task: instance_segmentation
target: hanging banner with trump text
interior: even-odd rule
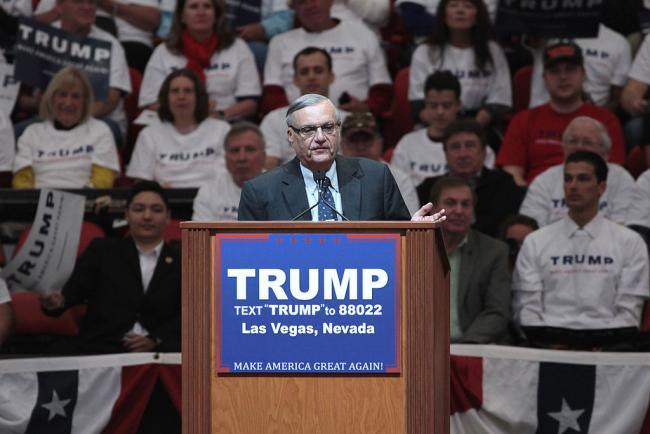
[[[62,68],[69,65],[77,67],[85,72],[91,84],[95,100],[105,101],[108,97],[110,70],[111,48],[110,42],[89,37],[79,36],[31,19],[20,17],[16,41],[15,76],[20,78],[22,83],[44,90],[52,77]]]
[[[307,373],[391,373],[400,371],[400,238],[398,234],[218,234],[214,236],[215,354],[217,372],[263,373],[280,372]]]
[[[580,38],[597,37],[602,8],[603,0],[499,0],[496,25],[495,27],[500,34],[526,34],[539,37],[552,38]]]

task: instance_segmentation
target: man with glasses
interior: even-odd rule
[[[559,164],[548,169],[537,177],[530,185],[520,209],[520,213],[534,218],[540,227],[548,225],[562,218],[567,212],[567,206],[564,195],[563,178],[564,164]],[[607,163],[608,168],[607,183],[607,188],[600,198],[599,211],[608,219],[624,224],[632,224],[630,210],[640,202],[640,194],[631,175],[620,165],[613,163]],[[594,152],[607,161],[612,143],[606,127],[600,122],[593,118],[585,116],[580,116],[571,121],[564,132],[562,138],[562,143],[565,159],[578,150],[584,150]]]
[[[295,100],[287,110],[288,139],[297,154],[295,159],[243,184],[238,216],[238,220],[290,220],[295,218],[316,221],[348,219],[353,220],[405,220],[411,218],[397,186],[387,166],[379,162],[363,159],[350,158],[338,155],[341,119],[338,110],[328,98],[317,94],[306,94]],[[414,214],[413,219],[437,222],[444,220],[444,212],[428,215],[434,207],[428,203]]]

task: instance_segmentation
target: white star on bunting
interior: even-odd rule
[[[56,391],[57,390],[53,390],[52,400],[48,403],[41,405],[49,411],[48,421],[53,419],[57,414],[63,417],[67,417],[64,407],[72,400],[68,399],[60,400]]]
[[[578,422],[578,418],[584,413],[584,409],[579,410],[575,410],[571,409],[564,398],[562,401],[562,409],[558,412],[549,412],[548,415],[559,422],[559,429],[558,434],[563,434],[567,429],[572,429],[580,433],[580,427]]]

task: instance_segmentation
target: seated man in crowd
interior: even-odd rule
[[[510,314],[511,292],[510,274],[508,270],[508,248],[505,243],[471,229],[476,198],[471,186],[465,179],[448,175],[435,184],[431,192],[431,200],[437,210],[445,209],[447,218],[441,225],[451,269],[450,274],[450,298],[451,342],[492,343],[506,339]]]
[[[354,20],[338,20],[331,15],[333,0],[294,0],[293,5],[296,12],[296,18],[302,27],[277,35],[271,39],[264,71],[265,95],[276,102],[268,104],[276,108],[296,99],[299,95],[298,89],[292,82],[294,56],[302,49],[309,46],[321,47],[330,53],[333,59],[333,71],[336,77],[330,90],[330,98],[346,111],[371,111],[376,115],[388,109],[391,101],[392,91],[391,81],[377,36],[361,22]]]
[[[607,165],[600,155],[587,151],[577,151],[568,157],[564,166],[564,191],[568,212],[562,219],[532,233],[525,239],[517,260],[513,281],[513,304],[515,320],[523,327],[548,327],[574,330],[625,329],[639,327],[644,303],[649,295],[649,270],[647,249],[641,237],[631,230],[605,218],[599,210],[599,201],[607,187]],[[555,344],[549,338],[566,345],[579,345],[562,341],[573,335],[567,331],[562,334],[543,338],[546,344]]]
[[[549,94],[550,101],[540,106],[518,113],[509,124],[498,154],[496,163],[513,175],[515,181],[518,185],[525,186],[531,183],[535,177],[553,165],[562,163],[564,154],[561,144],[562,135],[570,121],[579,116],[588,116],[598,120],[607,128],[612,144],[609,156],[611,161],[622,165],[625,161],[625,146],[622,132],[618,119],[611,111],[594,105],[584,99],[583,88],[585,73],[582,49],[572,42],[562,42],[547,47],[543,54],[544,69],[543,76],[545,86]]]
[[[5,342],[12,332],[14,327],[15,318],[10,296],[7,286],[4,280],[0,278],[0,349],[2,346],[3,342]]]
[[[313,47],[306,47],[298,52],[293,59],[293,82],[298,89],[301,96],[310,93],[328,97],[331,84],[334,82],[335,76],[332,70],[332,57],[325,49]],[[288,105],[273,110],[266,115],[260,124],[260,128],[264,135],[267,155],[265,167],[269,169],[289,161],[295,157],[295,153],[287,139],[286,113]],[[343,119],[349,113],[340,110]]]
[[[598,28],[598,35],[588,38],[577,38],[573,42],[581,48],[584,60],[585,73],[584,90],[589,98],[595,105],[607,108],[614,111],[618,108],[622,89],[627,80],[627,76],[631,63],[631,49],[630,44],[623,35],[601,23]],[[544,86],[542,76],[543,68],[541,55],[535,55],[531,83],[531,93],[529,107],[535,107],[549,101],[549,95]],[[555,43],[552,40],[549,44]]]
[[[442,143],[444,138],[446,128],[457,119],[461,106],[461,86],[457,77],[449,71],[444,70],[435,72],[428,77],[425,83],[424,90],[425,97],[422,115],[426,120],[426,128],[420,129],[404,135],[395,148],[391,161],[394,166],[410,174],[416,186],[420,185],[425,178],[444,174],[447,169],[447,163]],[[486,148],[487,156],[486,164],[490,167],[494,167],[494,154],[491,148]]]
[[[564,196],[563,178],[564,164],[558,164],[546,170],[535,179],[528,188],[525,198],[521,206],[520,213],[534,218],[540,226],[545,226],[562,218],[567,213],[567,206]],[[609,219],[622,224],[629,224],[629,210],[635,203],[641,199],[633,178],[622,166],[614,163],[608,163],[607,188],[600,198],[599,208],[603,216]],[[611,140],[607,130],[602,123],[592,118],[584,116],[578,116],[568,125],[562,137],[562,144],[566,158],[579,149],[597,153],[606,161],[609,155],[611,147]]]
[[[415,213],[420,207],[415,187],[409,175],[392,165],[385,163],[382,159],[383,141],[372,113],[367,112],[365,113],[353,113],[348,116],[343,123],[341,129],[341,151],[344,156],[366,158],[387,164],[395,180],[406,205],[411,214]]]
[[[648,109],[648,90],[650,87],[650,38],[645,38],[642,44],[638,50],[628,76],[628,80],[623,89],[621,100],[621,106],[633,119],[628,122],[625,127],[627,143],[628,147],[639,145],[643,147],[645,156],[646,167],[650,167],[650,148],[647,135]]]
[[[192,221],[214,221],[237,220],[238,209],[242,184],[262,173],[265,157],[265,146],[263,134],[256,125],[249,122],[241,122],[233,125],[225,137],[224,142],[225,167],[217,166],[213,180],[201,186],[194,201]]]
[[[431,189],[439,181],[448,176],[456,176],[465,179],[475,189],[477,201],[474,205],[475,221],[472,228],[496,238],[499,226],[509,215],[516,214],[521,202],[522,195],[520,188],[516,186],[511,175],[499,170],[493,170],[486,167],[486,152],[489,148],[486,144],[483,129],[475,119],[461,119],[453,122],[446,128],[443,146],[448,167],[446,174],[425,179],[417,189],[420,203],[426,203],[429,199]]]
[[[181,284],[181,265],[179,252],[163,241],[162,235],[170,216],[166,195],[160,185],[152,181],[142,181],[134,186],[128,199],[125,214],[131,236],[123,239],[105,238],[95,239],[78,259],[72,274],[61,291],[53,291],[41,299],[42,309],[49,315],[57,316],[73,305],[87,303],[87,313],[81,320],[79,336],[55,342],[50,351],[61,354],[106,353],[160,351],[173,352],[180,351]]]

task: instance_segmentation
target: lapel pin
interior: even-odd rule
[[[166,258],[165,256],[165,261],[167,264],[171,264],[173,262],[173,258],[168,256]]]

